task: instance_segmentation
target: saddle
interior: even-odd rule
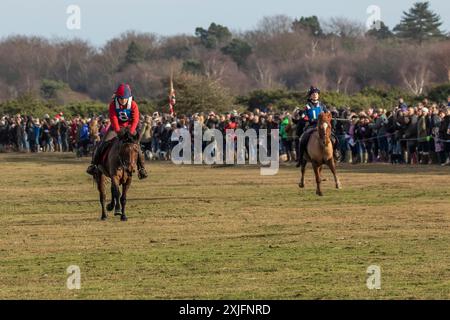
[[[107,142],[104,143],[106,144],[103,149],[102,151],[101,149],[100,160],[101,160],[100,163],[105,163],[109,155],[109,153],[112,147],[118,140],[119,139],[115,138]]]
[[[109,144],[103,152],[103,154],[101,156],[102,163],[106,162],[107,158],[108,158],[109,152],[111,148],[112,144]]]
[[[314,132],[317,131],[317,127],[307,127],[303,133],[302,134],[300,138],[301,141],[305,144],[307,144],[309,140],[309,139]]]

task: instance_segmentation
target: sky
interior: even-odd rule
[[[416,0],[345,0],[340,1],[326,0],[319,1],[289,0],[229,0],[223,1],[209,0],[21,0],[0,0],[4,12],[0,21],[0,38],[18,34],[43,36],[49,38],[81,38],[98,47],[102,46],[109,40],[126,31],[150,32],[162,35],[193,34],[197,26],[207,28],[212,21],[224,25],[235,31],[244,31],[254,29],[261,17],[284,14],[294,18],[315,15],[324,20],[331,17],[345,17],[365,24],[370,15],[367,11],[368,6],[375,5],[380,8],[381,18],[391,29],[399,22],[403,12],[408,10]],[[430,4],[433,11],[439,14],[444,22],[442,30],[450,31],[450,0],[431,0]],[[68,29],[67,22],[73,13],[66,13],[69,5],[77,5],[80,10],[80,29]]]

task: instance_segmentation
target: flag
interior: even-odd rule
[[[174,109],[174,107],[176,103],[176,94],[174,89],[172,77],[171,76],[170,83],[169,101],[169,112],[171,116],[173,116],[175,112]]]

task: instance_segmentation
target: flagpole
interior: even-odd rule
[[[176,102],[175,93],[173,82],[173,65],[171,65],[170,77],[170,81],[169,98],[169,112],[172,117],[174,114],[174,107]]]

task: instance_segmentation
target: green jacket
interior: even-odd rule
[[[281,122],[280,127],[280,135],[282,139],[288,139],[289,137],[289,135],[287,131],[286,132],[286,128],[289,124],[289,120],[290,119],[286,118]]]

